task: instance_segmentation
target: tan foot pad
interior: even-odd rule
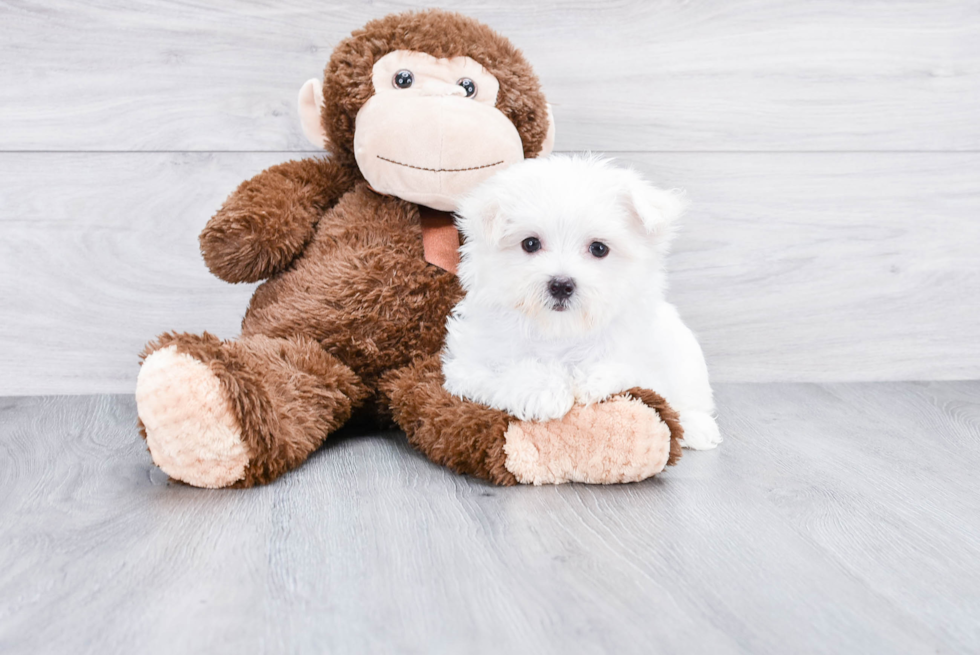
[[[145,428],[147,443],[154,463],[170,476],[194,486],[212,488],[225,487],[243,478],[249,459],[243,444],[239,427],[230,402],[218,379],[205,364],[187,354],[178,353],[174,345],[151,353],[142,364],[137,383],[136,396],[139,417]]]
[[[605,402],[586,406],[576,405],[563,419],[546,422],[516,422],[510,425],[505,435],[506,468],[522,483],[538,485],[571,482],[606,484],[638,481],[659,473],[666,466],[670,448],[670,430],[655,411],[639,400],[623,397],[617,397]]]

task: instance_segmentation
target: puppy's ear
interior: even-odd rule
[[[636,176],[628,182],[625,199],[628,210],[636,219],[642,232],[653,238],[658,245],[666,245],[673,236],[676,221],[682,215],[688,204],[683,191],[678,189],[664,190],[656,188],[638,176]]]
[[[484,193],[468,197],[463,200],[457,210],[457,225],[459,229],[468,240],[477,239],[493,246],[497,245],[503,237],[503,221],[499,204],[495,199]]]

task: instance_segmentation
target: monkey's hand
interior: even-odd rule
[[[351,171],[326,160],[312,158],[273,166],[240,185],[229,197],[203,230],[199,238],[202,253],[209,269],[218,277],[229,282],[255,282],[269,277],[287,267],[303,250],[312,237],[318,220],[355,182]]]

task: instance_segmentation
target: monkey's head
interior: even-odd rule
[[[444,211],[455,211],[457,200],[485,178],[522,159],[549,154],[553,144],[555,126],[535,73],[520,52],[506,39],[472,18],[439,10],[395,14],[370,22],[337,46],[325,70],[323,83],[310,79],[301,90],[299,105],[304,132],[314,144],[328,148],[336,162],[356,167],[375,191]]]

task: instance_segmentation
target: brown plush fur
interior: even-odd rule
[[[323,120],[331,140],[332,158],[295,161],[272,167],[239,186],[200,234],[201,251],[210,270],[229,283],[267,279],[254,293],[238,340],[222,341],[211,335],[165,334],[147,346],[143,356],[170,345],[208,365],[229,395],[249,458],[242,486],[269,482],[298,465],[354,412],[387,420],[394,417],[414,445],[436,462],[502,484],[514,484],[515,478],[504,466],[503,435],[512,419],[504,413],[452,397],[443,390],[438,356],[443,343],[446,317],[463,295],[455,275],[424,262],[418,205],[372,192],[359,174],[351,152],[356,112],[371,95],[371,67],[377,58],[394,49],[421,50],[437,57],[470,56],[488,69],[501,82],[497,105],[519,130],[527,157],[539,153],[548,125],[544,99],[530,66],[508,41],[471,19],[440,11],[399,14],[374,21],[339,45],[327,66]],[[636,390],[633,394],[657,409],[674,430],[677,418],[658,395]]]
[[[362,182],[324,215],[302,257],[287,270],[262,285],[256,292],[243,322],[242,335],[262,334],[279,337],[303,334],[313,338],[356,372],[367,388],[374,392],[382,372],[408,365],[415,357],[437,353],[443,342],[446,316],[463,295],[455,276],[424,261],[418,207],[412,203],[374,193]]]

